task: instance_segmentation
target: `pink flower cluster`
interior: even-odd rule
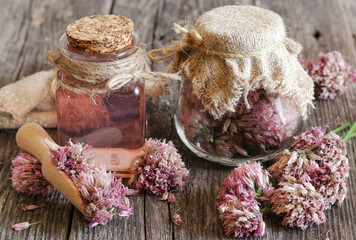
[[[91,151],[91,146],[78,143],[74,144],[69,140],[69,145],[64,147],[54,147],[49,144],[51,150],[52,162],[57,165],[59,169],[63,171],[75,184],[82,197],[85,210],[85,218],[90,222],[89,226],[93,227],[99,224],[104,225],[113,218],[114,215],[123,216],[127,216],[131,215],[132,211],[130,207],[129,199],[125,196],[128,190],[121,182],[121,180],[116,178],[114,173],[108,172],[104,169],[96,169],[92,163],[94,156]]]
[[[223,222],[226,234],[238,237],[263,236],[265,232],[265,224],[262,217],[261,207],[264,203],[264,201],[269,201],[274,189],[269,180],[269,173],[265,170],[263,170],[260,163],[247,163],[239,165],[232,171],[230,175],[225,178],[223,182],[223,188],[219,189],[219,194],[217,198],[217,205],[220,218]]]
[[[43,176],[41,170],[41,163],[37,159],[26,153],[20,152],[16,157],[12,159],[12,175],[11,177],[12,181],[12,185],[16,191],[26,194],[30,196],[34,196],[42,193],[43,196],[50,194],[54,194],[54,189],[49,183]]]
[[[179,124],[184,127],[184,131],[189,141],[201,149],[213,155],[227,157],[256,156],[278,148],[288,139],[293,135],[299,120],[299,116],[296,112],[295,105],[286,99],[275,95],[269,95],[263,90],[250,91],[246,99],[241,99],[237,106],[220,119],[216,119],[205,110],[203,105],[199,99],[194,95],[191,84],[185,82],[182,87],[179,102]]]
[[[115,178],[115,174],[106,172],[105,169],[96,169],[92,163],[94,156],[90,146],[79,143],[74,144],[69,140],[69,145],[64,147],[59,147],[48,142],[47,143],[51,151],[52,162],[70,178],[77,187],[83,199],[83,203],[86,212],[85,218],[90,221],[89,226],[93,227],[99,224],[104,225],[116,215],[123,217],[131,215],[132,211],[129,200],[125,195],[136,194],[136,190],[130,190],[122,184],[120,179]],[[163,199],[171,202],[175,202],[175,195],[169,191],[178,190],[183,188],[190,172],[185,167],[185,165],[172,142],[168,142],[148,139],[146,143],[145,155],[137,161],[134,166],[133,171],[136,175],[131,180],[131,184],[134,184],[138,190],[145,190],[152,194],[161,195]],[[14,188],[18,191],[31,195],[35,195],[41,193],[45,195],[49,192],[53,193],[54,189],[43,176],[41,172],[41,163],[35,158],[25,153],[21,153],[12,161],[13,167],[13,172],[12,179]],[[33,205],[25,208],[27,211],[38,207]],[[178,218],[176,216],[176,222],[181,222]]]
[[[334,99],[337,95],[341,95],[349,90],[349,86],[352,82],[356,81],[356,70],[352,71],[350,66],[343,58],[341,53],[337,51],[326,53],[319,53],[318,59],[316,62],[312,62],[309,58],[304,64],[304,68],[312,78],[315,84],[315,94],[317,98],[324,99]],[[303,64],[302,58],[300,58],[300,62]]]
[[[89,226],[93,227],[99,224],[104,225],[113,218],[114,214],[121,217],[125,217],[131,215],[132,211],[129,200],[126,196],[128,189],[121,183],[121,179],[115,178],[115,173],[108,172],[104,169],[99,170],[89,170],[81,171],[78,176],[71,178],[77,187],[83,199],[83,205],[85,208],[85,218],[90,222]]]
[[[167,142],[149,138],[146,143],[143,156],[136,160],[132,167],[131,171],[133,175],[129,182],[129,183],[139,190],[144,190],[150,194],[169,197],[169,195],[172,200],[174,196],[170,196],[169,192],[173,190],[180,190],[184,187],[189,175],[189,170],[186,169],[180,155],[174,145],[171,141]]]
[[[300,229],[305,229],[314,223],[319,224],[325,222],[326,219],[323,211],[325,207],[325,203],[321,194],[317,192],[313,185],[308,182],[303,183],[298,181],[293,177],[288,177],[288,180],[279,184],[279,188],[277,188],[273,194],[271,199],[271,203],[273,203],[272,211],[278,215],[283,216],[283,220],[282,225],[285,226],[292,227],[296,226],[302,228]]]
[[[54,147],[50,144],[48,144],[51,150],[52,162],[69,177],[75,177],[81,172],[89,168],[93,168],[94,167],[93,163],[94,155],[91,151],[92,147],[87,145],[80,143],[73,144],[70,139],[68,145],[63,147]]]
[[[263,211],[270,209],[277,215],[283,218],[282,225],[289,227],[297,227],[304,229],[314,224],[320,224],[326,221],[324,211],[334,204],[342,205],[347,193],[347,180],[350,169],[348,159],[346,155],[346,146],[345,141],[356,136],[356,124],[355,122],[343,139],[334,133],[344,130],[352,124],[348,123],[325,135],[326,126],[313,128],[296,137],[291,149],[287,149],[279,153],[276,158],[276,163],[264,171],[259,163],[250,163],[242,164],[233,170],[231,174],[224,179],[223,186],[219,191],[217,202],[219,214],[224,226],[226,234],[236,237],[263,236],[265,229],[265,225],[262,218]],[[274,180],[279,184],[275,190],[269,182],[269,171]]]
[[[322,194],[326,203],[326,208],[330,208],[335,203],[340,206],[343,202],[347,195],[347,180],[349,176],[350,169],[348,157],[347,159],[346,154],[346,145],[344,141],[336,134],[330,133],[330,137],[326,137],[319,144],[315,151],[314,151],[316,155],[320,157],[319,164],[319,168],[310,171],[311,181],[314,186],[316,186],[318,192]]]
[[[341,205],[347,194],[347,180],[350,169],[348,159],[346,156],[346,144],[340,137],[332,132],[327,136],[322,136],[325,132],[325,126],[315,128],[300,135],[295,138],[295,142],[292,146],[291,150],[285,150],[278,154],[276,158],[277,162],[269,168],[272,177],[279,182],[279,187],[274,193],[271,202],[275,205],[272,209],[276,214],[283,217],[283,225],[291,227],[295,226],[304,229],[313,224],[319,224],[325,221],[325,216],[319,212],[331,207],[334,203]],[[308,192],[307,199],[299,192],[303,190]],[[295,199],[300,199],[301,205],[295,205]],[[292,197],[280,197],[289,195]],[[312,213],[316,217],[310,217]]]
[[[306,143],[305,147],[297,140],[301,140],[300,136],[296,137],[296,142],[292,145],[299,145],[302,150],[298,149],[293,150],[285,150],[278,154],[276,158],[277,162],[269,168],[269,170],[273,177],[279,182],[285,181],[286,177],[292,176],[293,177],[300,180],[302,184],[310,182],[323,197],[327,209],[331,207],[334,203],[341,205],[347,194],[347,180],[350,170],[348,158],[346,156],[346,144],[339,136],[331,132],[329,136],[325,136],[317,142],[316,147],[313,151],[309,151],[310,144]],[[318,130],[314,132],[317,136],[313,135],[316,139],[322,130],[320,126]],[[314,142],[313,136],[312,138],[310,142]]]

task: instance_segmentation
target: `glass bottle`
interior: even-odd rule
[[[145,86],[144,79],[140,79],[133,82],[130,82],[121,88],[103,93],[77,93],[59,86],[57,87],[56,95],[59,145],[65,145],[70,138],[74,142],[82,142],[90,145],[96,148],[119,148],[134,149],[142,147],[145,141]],[[60,40],[60,51],[68,57],[77,60],[85,62],[102,62],[113,61],[127,57],[134,53],[140,45],[140,41],[137,33],[133,32],[133,41],[131,45],[123,51],[107,53],[84,52],[77,49],[69,44],[66,34],[63,34]],[[92,86],[79,82],[71,76],[60,71],[58,77],[67,84],[78,85],[82,88],[92,88]]]

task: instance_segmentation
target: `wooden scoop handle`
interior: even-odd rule
[[[16,140],[17,144],[21,149],[37,158],[43,165],[45,161],[51,160],[48,156],[50,156],[50,150],[48,144],[50,144],[55,147],[59,147],[48,134],[40,125],[33,123],[27,123],[22,126],[18,131],[16,136]]]
[[[52,163],[50,149],[48,145],[50,145],[56,148],[59,147],[41,126],[33,123],[29,123],[22,126],[18,131],[16,136],[16,140],[19,147],[23,150],[37,158],[42,164],[42,173],[45,178],[74,205],[80,211],[84,214],[85,213],[83,205],[81,196],[77,188],[71,179],[62,171],[58,169],[56,165]]]

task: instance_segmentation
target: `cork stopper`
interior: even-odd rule
[[[85,17],[73,22],[67,26],[66,33],[67,38],[70,45],[75,48],[82,51],[87,52],[101,53],[118,52],[123,51],[132,46],[133,38],[133,23],[130,19],[123,16],[109,15],[94,15]]]

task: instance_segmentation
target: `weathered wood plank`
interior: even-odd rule
[[[304,46],[303,54],[314,59],[317,57],[317,53],[321,51],[328,52],[328,51],[339,50],[350,63],[355,67],[355,48],[352,41],[352,36],[350,30],[347,26],[343,9],[340,1],[311,1],[258,1],[257,5],[273,10],[282,15],[289,30],[289,34]],[[274,217],[267,225],[271,226],[267,231],[268,238],[275,239],[324,239],[328,237],[331,239],[352,239],[355,235],[355,224],[356,220],[354,215],[355,203],[355,148],[356,144],[354,140],[348,143],[348,148],[351,170],[349,181],[349,194],[342,207],[334,207],[326,212],[327,222],[317,227],[312,227],[304,231],[293,229],[285,229],[279,226],[280,220]],[[356,87],[354,84],[352,91],[345,95],[329,101],[318,100],[314,103],[316,108],[311,114],[310,118],[305,124],[305,129],[315,125],[328,124],[332,129],[348,121],[355,121],[356,117],[356,112],[353,110],[356,103],[355,93]]]
[[[0,10],[0,24],[1,34],[0,38],[1,40],[0,49],[1,53],[0,60],[0,70],[1,74],[0,79],[0,86],[3,86],[16,80],[17,78],[17,73],[19,72],[21,64],[21,56],[24,49],[24,46],[28,37],[29,28],[31,16],[30,17],[31,7],[32,1],[2,1],[2,6]]]
[[[147,196],[146,203],[147,235],[147,239],[174,239],[173,224],[170,220],[171,209],[169,204],[165,201],[157,204],[158,200],[151,196]],[[170,139],[170,137],[174,131],[174,127],[172,121],[173,114],[172,107],[175,103],[171,101],[171,96],[176,94],[176,89],[171,90],[171,86],[166,96],[163,96],[156,99],[156,103],[154,105],[149,99],[147,106],[148,106],[149,118],[150,135],[157,137]],[[153,34],[153,42],[150,47],[153,48],[158,48],[167,43],[171,40],[173,35],[171,28],[172,24],[184,13],[183,8],[185,4],[181,1],[161,1],[157,14],[154,20],[155,22],[155,26]],[[154,71],[161,71],[165,63],[157,63],[153,62],[152,67]]]
[[[0,48],[3,53],[0,57],[0,87],[16,80],[20,77],[48,67],[46,63],[46,55],[48,50],[54,50],[58,42],[59,37],[64,31],[68,23],[82,16],[102,12],[109,12],[111,5],[111,1],[98,3],[94,1],[78,2],[66,2],[50,0],[43,1],[37,0],[25,1],[1,1],[0,28],[2,33],[0,37]],[[11,186],[10,175],[10,160],[18,151],[15,140],[16,130],[0,130],[1,153],[0,178],[3,182],[0,188],[0,226],[1,230],[0,239],[68,239],[72,218],[73,207],[59,192],[52,198],[35,197],[31,198],[15,192]],[[11,224],[18,223],[25,221],[33,222],[43,221],[38,225],[23,231],[16,232],[10,228]],[[24,212],[20,209],[22,204],[33,204],[40,205],[46,202],[50,202],[51,206],[31,212]],[[56,130],[51,130],[51,135],[56,139]]]
[[[356,23],[355,25],[356,17],[355,13],[356,11],[356,2],[352,0],[339,0],[340,4],[342,4],[346,23],[345,26],[345,28],[351,29],[350,30],[352,34],[352,41],[355,48],[356,46]]]
[[[15,192],[10,185],[10,158],[18,153],[14,139],[16,131],[0,131],[0,178],[3,182],[0,187],[0,239],[85,239],[227,239],[223,232],[214,203],[223,179],[233,169],[208,162],[195,156],[180,141],[174,129],[173,117],[179,84],[173,83],[169,89],[169,95],[158,99],[156,105],[149,102],[147,107],[149,127],[148,136],[172,139],[177,146],[187,166],[191,170],[190,180],[184,191],[176,194],[177,204],[168,204],[148,195],[130,197],[135,214],[127,219],[118,218],[104,226],[89,228],[81,215],[59,193],[51,200],[53,204],[43,209],[24,213],[20,209],[21,204],[41,204],[50,200],[40,197],[29,198]],[[41,69],[48,68],[45,62],[46,51],[53,49],[58,42],[59,37],[68,23],[82,16],[110,12],[127,16],[134,20],[136,28],[144,42],[156,48],[161,46],[158,42],[167,43],[176,36],[171,29],[172,23],[177,22],[183,25],[187,22],[194,23],[193,19],[203,12],[215,7],[236,2],[234,1],[165,1],[161,0],[141,1],[89,1],[64,2],[27,0],[25,1],[1,1],[0,18],[0,50],[3,54],[0,58],[0,86],[17,80],[19,76],[26,75]],[[284,17],[289,34],[304,45],[304,55],[315,58],[319,51],[340,50],[348,61],[356,66],[355,41],[356,32],[355,17],[356,4],[351,0],[328,1],[324,0],[300,1],[246,1],[241,4],[256,4],[278,12]],[[268,216],[266,239],[335,239],[352,239],[356,234],[355,220],[356,198],[355,162],[356,144],[349,142],[348,147],[352,170],[349,185],[349,196],[342,208],[334,207],[327,212],[327,223],[304,231],[281,228],[279,218]],[[316,101],[316,108],[305,126],[319,125],[327,123],[333,128],[345,122],[356,119],[356,90],[354,85],[353,91],[332,101]],[[36,221],[40,219],[44,223],[21,232],[15,232],[9,228],[12,223],[24,221]],[[184,222],[182,226],[175,226],[169,220],[174,211],[182,206],[180,213]],[[153,70],[161,70],[168,62],[154,63]],[[55,136],[55,131],[50,132]]]

